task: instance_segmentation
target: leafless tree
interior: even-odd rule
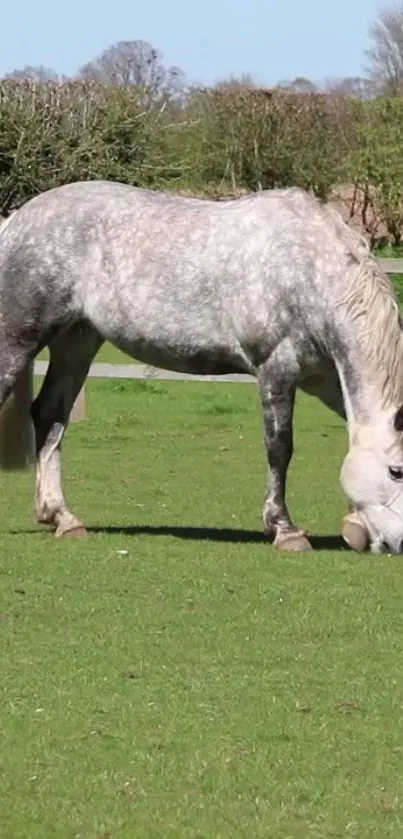
[[[346,78],[334,79],[328,79],[324,84],[323,88],[326,93],[333,95],[346,96],[365,100],[373,98],[376,93],[376,85],[373,84],[372,80],[360,77],[344,77]]]
[[[297,77],[292,80],[283,80],[277,83],[276,87],[281,90],[285,90],[296,93],[313,93],[317,92],[317,87],[311,80],[304,77]]]
[[[243,74],[238,77],[232,75],[227,78],[221,80],[216,83],[215,88],[218,90],[233,92],[252,90],[256,89],[261,86],[255,82],[250,74]]]
[[[51,81],[54,82],[62,81],[64,77],[60,76],[55,70],[42,66],[35,66],[27,65],[23,68],[19,69],[15,69],[9,73],[5,74],[4,78],[15,80],[29,80],[41,82]]]
[[[402,92],[403,88],[403,2],[398,6],[381,11],[378,17],[371,25],[369,34],[371,43],[366,55],[368,62],[368,71],[371,78],[379,88],[390,95],[396,95]]]
[[[104,83],[111,83],[121,85],[135,85],[144,88],[153,102],[167,94],[179,94],[184,88],[185,84],[184,75],[178,67],[165,67],[162,60],[162,54],[147,42],[140,40],[133,41],[120,41],[103,51],[98,57],[82,66],[79,71],[79,77],[87,79],[92,79]]]

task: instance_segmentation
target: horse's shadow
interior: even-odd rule
[[[159,537],[170,536],[187,541],[216,542],[227,544],[259,544],[270,546],[272,541],[261,531],[244,529],[166,525],[157,526],[149,525],[137,525],[129,526],[123,525],[101,526],[87,526],[88,533],[122,536],[148,536]],[[331,534],[321,535],[309,535],[310,542],[314,551],[350,551],[348,547],[340,536]],[[43,528],[33,527],[22,530],[7,530],[10,535],[33,534],[43,534]]]
[[[135,536],[145,535],[157,537],[172,536],[183,540],[194,541],[207,541],[231,544],[261,544],[270,545],[271,541],[263,532],[255,530],[228,528],[165,525],[157,526],[147,525],[123,526],[100,526],[88,527],[89,533]],[[314,551],[343,550],[350,550],[340,535],[310,535],[309,538]]]

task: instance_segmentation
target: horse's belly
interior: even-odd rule
[[[85,306],[87,316],[104,338],[132,357],[146,364],[179,372],[203,375],[220,375],[242,372],[252,372],[252,365],[233,330],[216,306],[209,308],[198,301],[174,306],[172,299],[165,305],[159,301],[150,300],[145,292],[143,298],[138,288],[131,301],[116,289],[114,295],[109,295],[107,307],[104,300],[94,298]]]
[[[252,372],[242,352],[219,346],[212,347],[194,346],[175,346],[153,342],[140,338],[130,341],[123,339],[111,338],[112,343],[128,355],[148,365],[183,373],[189,373],[195,375],[222,375],[235,373]]]

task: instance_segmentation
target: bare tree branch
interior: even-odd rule
[[[215,86],[215,89],[230,92],[252,90],[256,89],[260,86],[255,82],[250,74],[243,74],[239,77],[231,75],[227,78],[218,81]]]
[[[36,66],[26,65],[25,67],[20,69],[18,68],[10,72],[5,74],[4,78],[14,80],[28,80],[40,82],[59,82],[66,80],[66,77],[61,76],[53,69],[42,66]]]
[[[327,79],[324,84],[324,91],[329,94],[345,96],[366,100],[374,98],[377,91],[376,85],[369,79],[358,77],[347,77],[338,79]]]
[[[165,67],[162,60],[162,54],[146,41],[136,40],[134,41],[120,41],[103,51],[98,57],[82,66],[79,71],[79,77],[93,80],[103,83],[109,83],[121,85],[135,85],[144,89],[151,101],[155,102],[165,95],[174,95],[181,92],[185,86],[184,73],[177,67]]]
[[[292,80],[283,80],[277,83],[276,88],[287,91],[297,93],[314,93],[318,91],[317,87],[311,80],[304,77],[297,77]]]
[[[397,8],[383,10],[376,21],[371,25],[369,33],[371,41],[371,46],[366,52],[366,56],[369,63],[367,69],[372,80],[385,92],[391,95],[400,94],[403,88],[403,4],[401,3]]]

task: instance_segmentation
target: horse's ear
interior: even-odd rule
[[[394,427],[397,432],[402,432],[403,430],[403,404],[397,411],[394,418]]]

